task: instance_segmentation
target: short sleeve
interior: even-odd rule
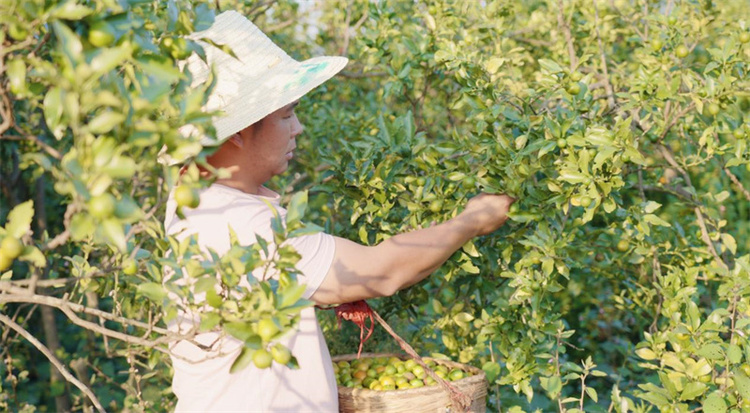
[[[319,287],[328,273],[332,263],[335,251],[335,241],[333,236],[322,232],[314,234],[290,238],[285,242],[293,247],[300,254],[301,258],[296,267],[302,275],[298,281],[307,285],[303,298],[309,299]]]
[[[285,245],[290,245],[302,256],[296,266],[300,273],[297,280],[301,284],[306,284],[306,289],[303,297],[309,299],[322,283],[332,264],[335,250],[335,242],[334,237],[323,232],[290,238],[285,241]],[[265,203],[261,201],[252,199],[239,201],[226,208],[225,218],[231,225],[242,245],[251,245],[257,242],[257,237],[261,237],[270,243],[269,247],[273,249],[273,232],[271,228],[271,221],[274,215],[271,208],[275,208],[284,220],[287,211],[278,205]],[[258,278],[262,277],[262,268],[252,272]]]

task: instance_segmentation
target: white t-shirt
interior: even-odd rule
[[[171,349],[176,355],[198,362],[191,363],[172,356],[174,371],[172,389],[178,399],[176,412],[338,412],[337,388],[330,355],[315,316],[314,307],[302,311],[298,330],[281,340],[297,358],[301,369],[293,370],[275,363],[268,369],[257,369],[252,363],[243,370],[230,375],[229,370],[243,343],[231,337],[224,338],[211,348],[217,350],[209,353],[188,342],[180,342]],[[256,234],[272,243],[273,237],[270,225],[273,214],[264,200],[270,202],[283,217],[287,213],[279,204],[279,196],[266,189],[272,196],[251,195],[219,184],[214,184],[201,191],[199,208],[183,208],[185,219],[181,220],[175,213],[176,203],[169,197],[165,225],[167,233],[182,239],[193,234],[198,234],[198,244],[205,250],[208,246],[221,255],[230,248],[229,225],[236,232],[240,245],[250,245],[256,242]],[[307,285],[304,297],[309,298],[321,284],[330,267],[335,249],[333,236],[322,233],[288,239],[302,257],[296,267],[303,275],[298,277],[299,283]],[[196,341],[208,346],[219,337],[218,331],[198,335]],[[189,329],[192,325],[189,317],[180,317],[169,326],[173,329]]]

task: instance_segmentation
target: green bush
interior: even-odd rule
[[[301,157],[290,173],[271,182],[283,194],[308,193],[293,202],[308,220],[335,234],[367,244],[453,216],[478,191],[510,193],[519,200],[502,230],[463,246],[434,276],[392,297],[371,303],[419,353],[441,355],[483,368],[490,382],[489,408],[493,411],[744,411],[750,408],[750,258],[747,241],[750,231],[749,85],[750,53],[747,1],[626,1],[536,0],[524,2],[435,0],[431,2],[340,0],[310,4],[306,2],[218,1],[218,7],[240,9],[298,59],[319,53],[347,55],[352,61],[342,74],[303,98],[299,113],[307,131],[298,141]],[[163,317],[173,310],[160,283],[164,267],[180,268],[181,258],[164,256],[170,245],[160,225],[166,192],[178,183],[177,169],[156,161],[161,148],[180,160],[198,154],[198,143],[182,140],[175,128],[186,121],[210,129],[200,109],[206,90],[191,91],[175,60],[196,45],[168,41],[210,24],[217,2],[71,1],[59,4],[21,0],[2,6],[0,185],[0,237],[18,237],[26,247],[0,283],[3,322],[0,406],[13,410],[55,410],[65,401],[76,409],[89,402],[79,390],[51,372],[45,357],[8,326],[7,319],[42,340],[107,409],[164,410],[172,406],[167,358],[153,348],[164,348]],[[293,281],[235,302],[243,323],[253,326],[261,316],[274,316],[286,329],[295,319],[277,297],[295,290]],[[350,325],[339,331],[331,314],[320,313],[332,353],[355,353],[359,335]],[[239,251],[222,261],[204,260],[200,278],[223,270],[225,284],[232,287],[231,267],[257,265],[251,253]],[[395,350],[392,340],[380,330],[364,347],[371,352]],[[233,318],[218,314],[204,321],[231,331]],[[63,307],[107,331],[95,331],[60,311]],[[189,186],[204,185],[193,169],[182,180]],[[255,326],[235,334],[253,342]],[[114,196],[114,211],[96,197]],[[184,259],[198,254],[186,243]],[[105,313],[70,308],[77,303]],[[113,332],[141,339],[125,342]]]

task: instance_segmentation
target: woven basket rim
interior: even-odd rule
[[[389,395],[408,396],[417,396],[433,394],[437,391],[442,392],[446,391],[438,384],[430,386],[426,386],[417,388],[389,390],[377,390],[352,388],[343,386],[338,386],[339,393],[345,396],[370,397],[388,397]],[[486,388],[486,379],[484,371],[473,366],[448,360],[444,360],[430,357],[423,357],[423,360],[432,360],[439,364],[443,364],[449,366],[472,372],[472,376],[449,382],[460,389],[470,388],[484,385]],[[409,355],[401,353],[362,353],[359,358],[391,357],[393,356],[404,359],[410,358]],[[356,354],[332,356],[332,361],[336,362],[341,361],[350,361],[358,358]]]

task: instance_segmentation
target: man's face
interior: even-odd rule
[[[296,147],[296,137],[303,132],[303,128],[294,111],[298,102],[294,102],[270,114],[261,121],[239,133],[244,145],[240,149],[247,155],[242,157],[248,161],[245,165],[268,179],[286,171],[293,156],[293,151]]]

